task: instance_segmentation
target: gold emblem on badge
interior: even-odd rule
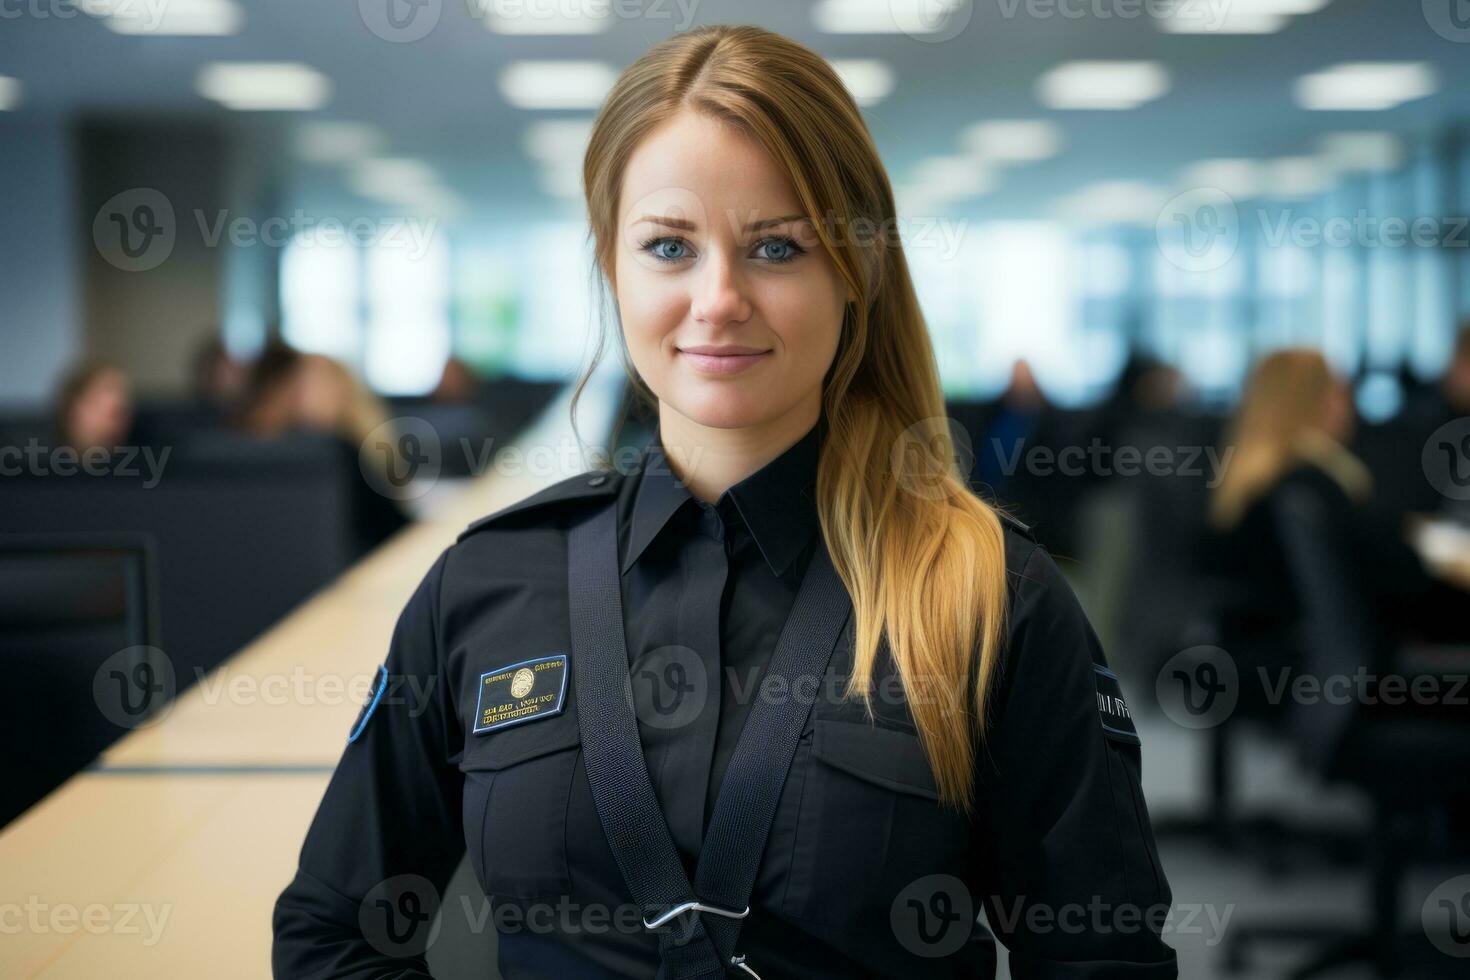
[[[530,669],[521,668],[514,674],[511,685],[511,693],[516,699],[523,698],[530,693],[534,684],[534,674]]]

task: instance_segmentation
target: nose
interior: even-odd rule
[[[698,271],[692,299],[692,314],[696,321],[718,327],[730,323],[742,322],[750,316],[750,302],[738,261],[728,250],[714,249],[706,257]]]

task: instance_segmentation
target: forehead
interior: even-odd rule
[[[729,123],[687,110],[671,118],[649,133],[635,149],[625,170],[619,208],[621,221],[635,220],[646,213],[662,214],[671,205],[702,225],[698,211],[735,209],[748,218],[754,209],[767,216],[801,211],[796,192],[781,167],[760,144]]]

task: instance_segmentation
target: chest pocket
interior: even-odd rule
[[[545,898],[566,895],[569,891],[566,846],[567,811],[573,777],[580,760],[580,737],[576,715],[570,712],[552,718],[527,722],[478,737],[468,733],[460,769],[464,772],[463,823],[469,859],[485,894],[508,898]]]
[[[916,879],[935,873],[962,874],[968,858],[968,821],[954,810],[939,808],[936,781],[916,732],[867,721],[817,717],[805,735],[797,757],[803,773],[791,872],[784,902],[788,914],[852,937],[891,935],[890,909],[901,892]]]

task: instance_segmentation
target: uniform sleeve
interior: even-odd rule
[[[992,723],[979,760],[975,855],[989,924],[1010,952],[1010,975],[1017,980],[1112,980],[1123,977],[1172,980],[1178,976],[1176,956],[1160,937],[1173,898],[1160,864],[1141,791],[1141,749],[1127,721],[1119,723],[1115,700],[1109,702],[1108,727],[1104,728],[1103,699],[1117,696],[1098,640],[1065,579],[1044,549],[1035,547],[1018,579],[1012,578],[1013,602],[1008,638],[992,706]]]
[[[275,903],[272,966],[276,978],[387,978],[430,977],[423,957],[440,896],[464,849],[461,816],[462,777],[452,761],[458,725],[439,647],[438,604],[444,561],[442,555],[402,611],[372,694],[353,727],[344,750],[304,842],[295,877]]]

